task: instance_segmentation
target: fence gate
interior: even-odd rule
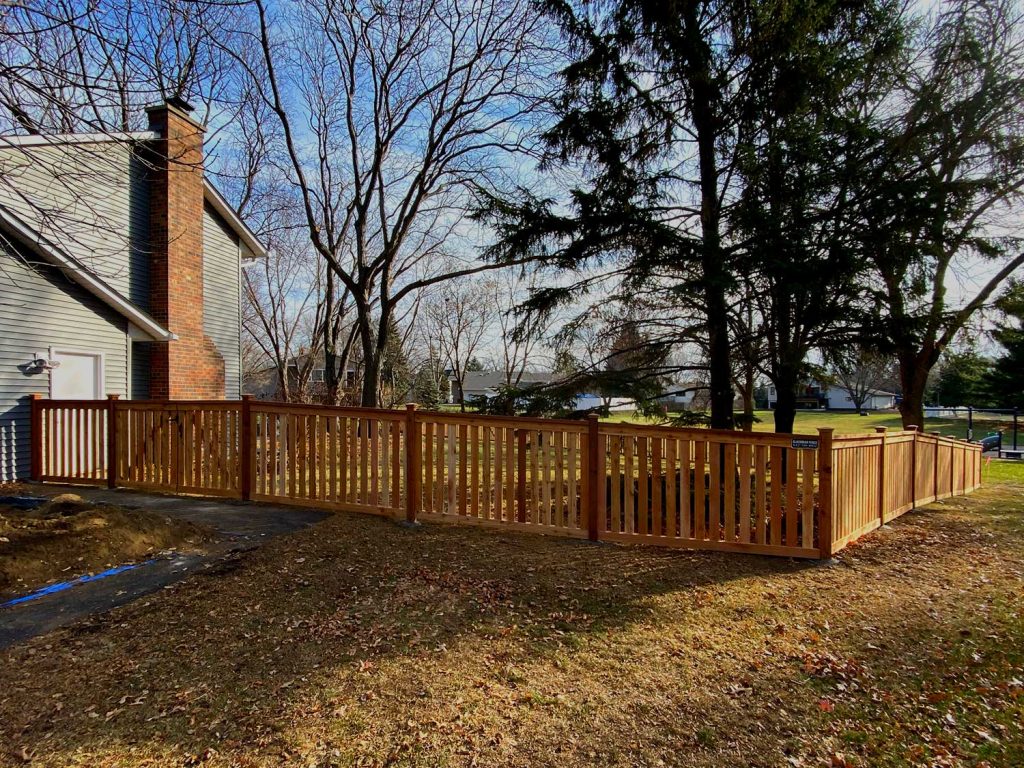
[[[116,402],[114,409],[117,453],[116,477],[118,485],[134,488],[233,497],[240,497],[240,421],[236,403],[217,402],[176,406],[172,403],[150,403],[142,401]]]

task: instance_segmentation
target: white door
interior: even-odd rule
[[[57,364],[51,371],[50,376],[51,399],[102,399],[103,361],[102,354],[53,350],[50,355],[51,361]]]
[[[95,410],[72,409],[65,412],[58,411],[53,413],[53,427],[62,445],[67,446],[67,451],[56,452],[58,465],[52,473],[76,479],[95,478],[101,476],[103,469],[102,457],[106,450],[106,431]],[[50,370],[50,399],[75,400],[98,400],[104,397],[103,388],[103,354],[50,349],[50,361],[56,365]]]

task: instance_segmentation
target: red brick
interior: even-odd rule
[[[203,331],[203,127],[174,106],[161,105],[149,109],[150,129],[161,134],[162,138],[152,142],[153,151],[149,202],[152,249],[150,275],[150,311],[154,318],[178,336],[177,340],[155,346],[152,356],[150,382],[150,397],[157,399],[223,399],[225,395],[225,368],[223,358],[213,342]]]

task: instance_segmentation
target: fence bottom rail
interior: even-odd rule
[[[580,421],[424,412],[411,405],[401,411],[240,401],[130,401],[111,397],[105,401],[32,400],[32,477],[37,480],[238,499],[458,524],[630,544],[804,558],[828,557],[859,537],[925,503],[972,492],[981,482],[981,446],[914,430],[836,437],[826,428],[811,436],[736,432]]]

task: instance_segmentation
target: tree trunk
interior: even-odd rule
[[[717,165],[718,111],[721,107],[722,97],[711,71],[711,49],[702,29],[696,2],[684,5],[683,18],[685,38],[691,47],[686,74],[691,90],[691,110],[696,131],[701,195],[701,231],[702,237],[701,266],[708,344],[711,428],[728,429],[733,428],[733,401],[728,314],[726,292],[729,276],[721,243],[720,223],[719,176]]]
[[[754,419],[754,382],[755,378],[753,370],[749,366],[745,366],[745,369],[742,382],[738,388],[742,399],[743,407],[743,411],[741,428],[745,431],[752,431],[752,427]]]
[[[902,399],[899,408],[904,429],[915,426],[920,430],[924,431],[924,399],[928,377],[931,367],[928,363],[929,355],[925,350],[917,354],[907,353],[899,355],[900,378],[902,391]]]
[[[798,382],[797,370],[791,365],[780,362],[775,374],[773,382],[776,388],[777,396],[774,416],[775,432],[780,433],[792,433],[794,429],[796,410],[796,389]]]
[[[360,344],[363,354],[363,377],[361,391],[360,406],[374,408],[378,406],[379,398],[379,385],[381,361],[378,351],[374,332],[371,324],[372,320],[367,309],[358,304],[357,322],[359,327]]]
[[[709,342],[709,374],[711,414],[710,419],[712,428],[723,429],[732,429],[734,425],[732,380],[728,328],[728,315],[724,293],[710,285],[705,292],[707,304],[707,327]]]
[[[283,402],[290,402],[290,390],[288,378],[288,363],[286,358],[283,364],[278,363],[276,367],[276,373],[278,381],[278,394]]]
[[[326,279],[323,327],[322,331],[325,362],[324,373],[325,395],[324,399],[326,405],[334,405],[338,404],[339,374],[337,363],[337,349],[338,325],[334,316],[334,274],[328,269]]]
[[[371,358],[364,361],[364,368],[360,406],[368,408],[376,408],[379,404],[380,362],[379,356],[371,353]]]

